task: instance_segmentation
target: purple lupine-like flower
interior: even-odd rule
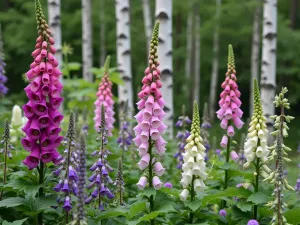
[[[248,225],[259,225],[258,221],[253,219],[254,220],[249,220],[247,224]]]
[[[102,103],[101,110],[101,123],[98,130],[100,136],[96,139],[101,142],[100,149],[94,156],[98,156],[97,162],[89,169],[93,171],[93,175],[89,179],[90,183],[88,186],[88,188],[93,190],[90,196],[86,198],[85,203],[88,204],[97,199],[98,204],[98,208],[103,211],[104,210],[105,196],[109,199],[111,199],[115,196],[111,192],[108,187],[109,184],[113,183],[108,173],[114,171],[109,165],[107,161],[107,156],[112,153],[105,148],[108,142],[107,138],[108,134],[108,130],[106,126],[106,120],[105,116],[106,114],[105,110],[106,110],[105,106]]]
[[[54,171],[53,175],[59,177],[59,183],[52,189],[55,191],[61,193],[61,197],[59,203],[63,201],[63,209],[69,212],[72,208],[71,201],[71,196],[72,194],[76,196],[78,195],[78,188],[77,183],[79,170],[78,161],[78,157],[75,151],[75,134],[76,136],[75,127],[75,123],[73,111],[71,111],[70,114],[68,130],[65,138],[62,144],[67,147],[64,151],[64,155],[59,158],[57,163],[60,167]]]
[[[8,90],[8,89],[5,85],[5,84],[7,81],[7,77],[5,75],[5,67],[6,65],[4,61],[4,55],[3,46],[2,37],[2,33],[1,24],[0,27],[0,97],[1,97],[7,94]]]
[[[167,181],[164,185],[164,187],[171,189],[173,188],[173,187],[172,183],[168,182]]]
[[[201,128],[202,128],[200,132],[201,132],[201,136],[203,140],[204,146],[206,149],[205,154],[206,152],[205,161],[207,161],[209,157],[209,151],[211,148],[211,146],[209,140],[209,130],[211,127],[210,118],[209,120],[208,106],[206,102],[204,105],[202,121]]]
[[[127,151],[130,146],[131,146],[133,142],[133,138],[132,134],[131,134],[129,129],[130,123],[126,121],[124,121],[124,117],[123,119],[120,131],[119,132],[119,136],[117,140],[117,144],[118,143],[120,148],[124,151]]]
[[[183,156],[181,155],[185,152],[184,147],[185,146],[187,137],[191,134],[190,133],[187,128],[188,128],[192,121],[187,117],[189,116],[185,116],[185,107],[183,104],[182,109],[182,116],[179,117],[177,122],[175,126],[179,129],[177,133],[176,138],[178,141],[177,145],[178,149],[177,153],[175,155],[174,153],[174,158],[178,159],[177,160],[177,168],[180,169],[182,168],[183,160]]]
[[[219,215],[223,217],[226,217],[227,213],[225,209],[221,209],[219,212]]]
[[[143,189],[148,182],[149,186],[158,189],[163,185],[158,177],[153,174],[157,172],[148,167],[149,162],[154,164],[154,160],[153,156],[155,147],[157,155],[164,155],[166,148],[165,149],[166,142],[162,137],[162,135],[167,128],[167,127],[162,121],[165,114],[166,114],[163,109],[165,104],[160,90],[162,86],[160,78],[161,73],[158,67],[159,65],[157,52],[158,40],[158,33],[159,25],[157,22],[154,27],[149,57],[149,64],[145,71],[145,75],[141,82],[143,83],[142,90],[137,94],[140,100],[137,104],[139,111],[135,117],[138,124],[134,129],[136,137],[133,140],[138,149],[141,159],[138,164],[141,170],[145,170],[147,166],[150,170],[146,171],[149,173],[148,177],[145,182],[144,178],[137,183],[138,188]],[[160,157],[155,157],[156,164]]]
[[[59,112],[58,108],[63,100],[60,96],[63,87],[59,80],[61,73],[58,68],[58,63],[54,55],[56,51],[54,44],[54,39],[49,35],[51,35],[39,1],[36,1],[36,14],[39,36],[36,40],[35,50],[31,53],[35,61],[30,65],[30,69],[26,74],[28,80],[32,82],[24,89],[29,99],[29,102],[23,106],[24,113],[28,120],[27,124],[24,126],[23,130],[26,134],[25,141],[21,141],[25,149],[31,152],[23,162],[30,170],[37,167],[40,161],[44,163],[52,162],[56,164],[57,160],[60,156],[57,150],[62,138],[58,136],[60,131],[59,125],[63,117]],[[30,143],[31,147],[23,144],[26,143]]]
[[[233,50],[231,45],[229,45],[228,64],[228,70],[226,73],[226,78],[224,82],[223,82],[221,86],[223,90],[220,95],[220,99],[219,104],[220,109],[216,112],[217,116],[221,121],[220,127],[228,132],[222,139],[221,146],[224,148],[228,145],[228,137],[232,137],[235,134],[233,125],[239,129],[242,128],[243,124],[244,124],[241,119],[243,113],[240,107],[242,103],[239,98],[241,94],[238,89],[235,66],[234,59]]]
[[[104,75],[99,86],[97,94],[97,99],[94,104],[95,104],[96,108],[94,112],[95,114],[94,120],[95,124],[95,129],[97,130],[101,124],[101,107],[102,103],[105,107],[106,111],[105,120],[106,118],[106,127],[108,130],[108,135],[110,136],[112,135],[113,123],[115,122],[114,115],[115,113],[113,109],[114,99],[113,101],[112,87],[112,83],[109,78],[109,69],[110,57],[109,55],[106,59],[104,67]]]

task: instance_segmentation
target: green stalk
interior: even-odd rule
[[[229,161],[230,151],[230,142],[231,140],[229,136],[226,137],[228,137],[228,141],[226,153],[226,163],[230,162]],[[224,186],[224,190],[226,190],[228,186],[229,176],[228,170],[226,168],[225,170]],[[226,201],[224,200],[222,200],[221,204],[223,209],[224,208],[226,207]]]
[[[153,176],[153,172],[152,157],[153,159],[152,154],[152,146],[153,148],[151,138],[150,136],[149,141],[149,150],[148,150],[150,157],[149,170],[149,187],[152,188],[153,186],[152,182]],[[152,194],[149,199],[150,207],[150,214],[154,209],[154,198]],[[152,225],[156,224],[154,222],[154,219],[152,219],[151,221],[150,219],[150,224]]]
[[[8,146],[8,142],[6,139],[5,145],[4,160],[4,169],[3,173],[4,171],[3,178],[3,185],[7,184],[6,183],[6,179],[7,167],[7,158]],[[3,192],[3,188],[2,188],[0,196],[0,200],[2,200]]]
[[[194,200],[195,195],[194,186],[194,182],[195,178],[194,174],[192,178],[191,189],[191,202],[195,201]],[[193,218],[194,214],[192,211],[190,214],[189,223],[193,224],[191,223],[193,223]]]
[[[40,162],[40,166],[38,172],[39,170],[39,184],[43,184],[44,180],[44,164],[41,160]],[[41,211],[38,215],[38,223],[39,225],[43,225],[43,215]],[[44,195],[44,191],[43,187],[40,187],[39,192],[39,198],[43,197]]]
[[[256,167],[256,178],[254,189],[254,193],[257,193],[259,189],[259,183],[260,167],[260,160],[261,159],[257,158]],[[258,205],[254,205],[253,216],[255,220],[257,220],[258,210]]]

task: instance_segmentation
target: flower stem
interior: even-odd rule
[[[153,176],[152,159],[153,158],[152,155],[152,145],[153,147],[152,141],[150,136],[149,141],[149,150],[148,150],[150,157],[149,169],[148,173],[149,171],[149,187],[151,188],[153,187],[152,180]],[[154,198],[152,194],[149,199],[150,207],[150,214],[154,209]],[[154,219],[152,219],[151,221],[150,219],[150,224],[153,225],[154,225]]]
[[[40,162],[39,173],[39,184],[43,184],[44,180],[44,164],[41,160]],[[41,211],[38,215],[38,223],[39,225],[43,225],[43,215]],[[44,191],[43,187],[40,187],[39,192],[39,198],[43,197],[44,195]]]
[[[3,179],[3,185],[7,184],[6,183],[6,179],[7,167],[7,159],[8,145],[8,141],[6,141],[5,144],[4,160],[4,164]],[[0,200],[2,200],[3,192],[3,188],[2,188],[0,196]]]
[[[256,179],[254,189],[254,193],[257,193],[259,189],[259,184],[260,168],[260,158],[257,158],[256,167]],[[255,220],[257,220],[258,210],[258,205],[254,205],[254,209],[253,216]]]
[[[195,177],[193,174],[191,185],[191,202],[195,201],[194,200],[195,194],[194,187],[194,183]],[[189,223],[191,223],[192,225],[193,221],[193,217],[194,213],[192,211],[189,216]]]
[[[230,148],[231,140],[229,136],[228,137],[228,141],[226,153],[226,163],[230,162],[229,161],[230,152]],[[224,190],[226,190],[228,186],[229,176],[228,169],[225,169],[224,187]],[[224,200],[223,199],[221,204],[223,209],[224,208],[226,207],[226,201]]]

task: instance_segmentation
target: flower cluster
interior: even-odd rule
[[[95,124],[95,128],[97,131],[101,123],[101,107],[102,103],[105,106],[106,112],[105,116],[107,129],[108,129],[108,135],[111,136],[112,134],[113,124],[115,121],[114,116],[115,112],[113,110],[113,103],[114,105],[112,90],[112,83],[109,79],[109,71],[110,57],[109,55],[106,59],[104,67],[104,76],[103,76],[100,84],[99,85],[97,94],[97,99],[94,104],[95,104],[96,108],[94,112],[95,114],[94,120]]]
[[[71,200],[71,196],[72,192],[76,197],[78,193],[77,180],[78,182],[78,177],[77,173],[78,173],[77,153],[74,151],[75,147],[75,140],[76,136],[75,125],[74,114],[71,110],[70,114],[68,130],[65,140],[63,141],[63,145],[67,147],[64,151],[65,157],[59,157],[60,163],[59,161],[60,167],[53,172],[54,176],[59,176],[60,178],[59,183],[54,187],[54,191],[58,192],[62,192],[62,196],[60,196],[57,200],[58,203],[64,202],[63,208],[68,212],[72,209]]]
[[[51,32],[50,32],[41,8],[39,1],[36,1],[36,16],[39,36],[36,40],[35,50],[31,53],[35,61],[30,66],[30,70],[26,73],[28,80],[32,82],[24,89],[29,99],[29,102],[23,106],[24,113],[28,120],[28,121],[22,130],[26,133],[26,137],[22,139],[22,143],[25,149],[31,152],[23,162],[30,170],[38,166],[40,160],[44,163],[52,162],[56,163],[59,156],[57,149],[63,138],[59,136],[61,130],[60,123],[63,118],[58,109],[63,100],[60,96],[63,87],[59,80],[61,73],[58,68],[58,62],[53,54],[57,51],[54,47],[54,39],[50,36]]]
[[[218,117],[221,121],[221,125],[220,125],[222,129],[227,130],[227,135],[224,135],[221,142],[221,146],[224,148],[228,145],[228,137],[232,137],[235,133],[233,125],[237,127],[238,129],[242,128],[243,124],[244,124],[241,120],[243,113],[240,108],[241,102],[239,98],[241,94],[238,89],[235,66],[233,50],[231,45],[229,45],[228,62],[228,69],[226,73],[226,77],[224,81],[221,86],[224,90],[221,92],[220,96],[221,100],[219,102],[220,109],[216,112]]]
[[[205,101],[203,112],[202,122],[201,127],[201,137],[202,137],[204,141],[204,145],[206,149],[206,156],[205,161],[209,160],[208,159],[208,152],[211,148],[211,146],[209,142],[209,130],[211,127],[210,118],[209,120],[208,106],[206,102]]]
[[[247,161],[244,165],[245,168],[249,167],[251,163],[256,159],[261,159],[263,163],[266,161],[268,156],[270,152],[267,145],[268,132],[266,124],[266,119],[263,113],[258,84],[256,78],[254,81],[254,110],[253,115],[250,122],[246,141],[244,145],[244,153]],[[267,166],[263,166],[264,172],[268,172]]]
[[[178,140],[178,145],[177,143],[178,148],[178,152],[173,156],[177,159],[178,165],[177,163],[177,168],[180,169],[182,168],[183,160],[183,156],[181,155],[185,152],[184,151],[185,142],[190,133],[187,129],[187,125],[188,127],[191,123],[191,121],[188,116],[185,116],[185,107],[183,104],[182,111],[182,116],[179,117],[178,120],[175,125],[179,130],[177,133],[176,137]]]
[[[118,170],[116,179],[114,183],[117,189],[118,200],[118,204],[121,205],[125,205],[123,198],[125,192],[123,191],[125,190],[124,187],[123,170],[123,167],[122,160],[123,159],[119,158],[118,163]]]
[[[8,88],[5,85],[5,84],[7,81],[7,77],[5,75],[5,67],[6,65],[4,61],[4,55],[3,48],[2,35],[1,24],[0,27],[0,97],[4,96],[8,92]]]
[[[281,224],[287,225],[288,224],[283,214],[286,207],[286,205],[283,199],[283,191],[287,189],[294,190],[288,183],[284,176],[284,172],[283,168],[284,164],[284,161],[288,162],[292,161],[286,157],[288,155],[287,152],[292,150],[289,147],[285,146],[282,139],[288,136],[288,123],[295,118],[284,113],[285,109],[290,109],[290,104],[284,95],[288,92],[287,88],[283,88],[280,94],[275,96],[275,106],[281,108],[281,114],[270,117],[276,121],[274,125],[275,131],[270,134],[275,135],[276,139],[274,145],[270,147],[271,153],[268,160],[272,160],[276,159],[276,170],[273,172],[269,171],[269,176],[265,180],[275,185],[275,188],[273,194],[274,199],[267,204],[267,206],[274,210],[273,217],[271,223],[272,225]]]
[[[167,126],[162,121],[165,114],[163,110],[165,102],[164,101],[160,89],[162,87],[162,83],[160,80],[160,70],[158,69],[159,63],[157,59],[158,57],[157,51],[158,41],[158,36],[159,24],[156,22],[154,29],[150,47],[149,60],[149,65],[146,69],[144,78],[142,80],[143,85],[141,91],[137,94],[140,100],[137,104],[139,111],[135,117],[138,123],[138,124],[134,129],[136,137],[133,140],[138,149],[140,157],[142,157],[138,164],[138,165],[141,170],[145,170],[149,166],[148,177],[142,176],[137,184],[139,189],[144,189],[147,183],[149,182],[149,186],[157,189],[161,189],[162,183],[158,176],[161,176],[165,170],[157,158],[153,158],[152,148],[155,146],[157,155],[163,155],[166,150],[165,146],[166,142],[162,137],[163,132],[166,130]],[[154,168],[155,176],[153,176],[153,166]]]
[[[15,105],[12,110],[11,126],[10,130],[11,138],[11,143],[14,143],[18,141],[20,137],[24,136],[23,134],[22,127],[26,124],[27,120],[27,118],[26,117],[22,117],[22,109],[17,105]]]
[[[203,181],[207,179],[206,167],[205,158],[205,149],[204,145],[203,140],[200,135],[200,120],[198,106],[195,101],[194,103],[193,118],[191,128],[191,132],[190,136],[186,140],[187,144],[184,147],[186,151],[183,155],[184,164],[182,166],[183,173],[182,174],[182,178],[180,182],[184,189],[180,195],[181,200],[185,201],[191,191],[191,196],[193,196],[194,192],[198,192],[202,191],[205,187],[205,185]],[[190,191],[187,189],[190,188]]]
[[[91,203],[93,199],[98,199],[98,208],[103,211],[104,207],[103,197],[105,196],[109,199],[114,198],[114,194],[108,189],[108,184],[114,183],[113,182],[108,173],[113,171],[113,168],[109,165],[107,161],[107,156],[112,153],[105,147],[108,142],[107,135],[108,137],[108,130],[106,126],[106,117],[105,119],[106,111],[105,107],[102,103],[100,112],[101,118],[101,123],[97,132],[101,135],[97,139],[98,142],[99,140],[101,145],[100,150],[93,151],[92,155],[95,156],[97,155],[99,157],[95,163],[89,168],[93,173],[89,178],[90,184],[88,185],[88,189],[94,188],[91,194],[87,199],[86,197],[85,203],[87,204]]]

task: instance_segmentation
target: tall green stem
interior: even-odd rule
[[[194,200],[195,194],[194,187],[194,183],[195,177],[193,174],[191,185],[191,202],[195,201]],[[194,214],[192,211],[190,214],[189,223],[193,224],[191,223],[193,223],[193,218]]]
[[[228,141],[226,153],[226,163],[228,163],[230,158],[229,155],[230,157],[230,148],[231,140],[229,136],[228,137]],[[224,190],[226,190],[228,186],[229,176],[228,169],[225,169],[224,187]],[[226,207],[226,201],[224,200],[223,199],[221,204],[223,209],[224,208]]]
[[[259,187],[259,183],[260,169],[260,158],[257,158],[256,167],[256,178],[254,189],[254,193],[258,192]],[[257,219],[258,211],[258,205],[254,205],[254,209],[253,216],[255,220]]]
[[[5,144],[4,160],[4,164],[3,179],[3,185],[7,184],[6,183],[6,179],[7,167],[7,161],[8,145],[8,141],[6,141]],[[0,200],[2,200],[3,192],[3,188],[2,188],[0,196]]]
[[[153,186],[152,182],[153,176],[153,172],[152,157],[153,159],[152,154],[152,148],[153,146],[151,138],[149,140],[149,148],[148,152],[150,156],[149,169],[149,176],[148,174],[149,178],[149,187],[152,188]],[[154,198],[152,194],[149,199],[150,207],[150,211],[151,213],[154,209]],[[151,221],[150,219],[150,224],[153,225],[154,225],[154,219],[152,219]]]
[[[39,184],[43,184],[44,180],[44,164],[41,160],[40,162],[39,171]],[[43,215],[41,211],[38,215],[38,223],[39,225],[43,225]],[[44,191],[43,187],[40,187],[39,192],[39,196],[40,198],[44,196]]]

